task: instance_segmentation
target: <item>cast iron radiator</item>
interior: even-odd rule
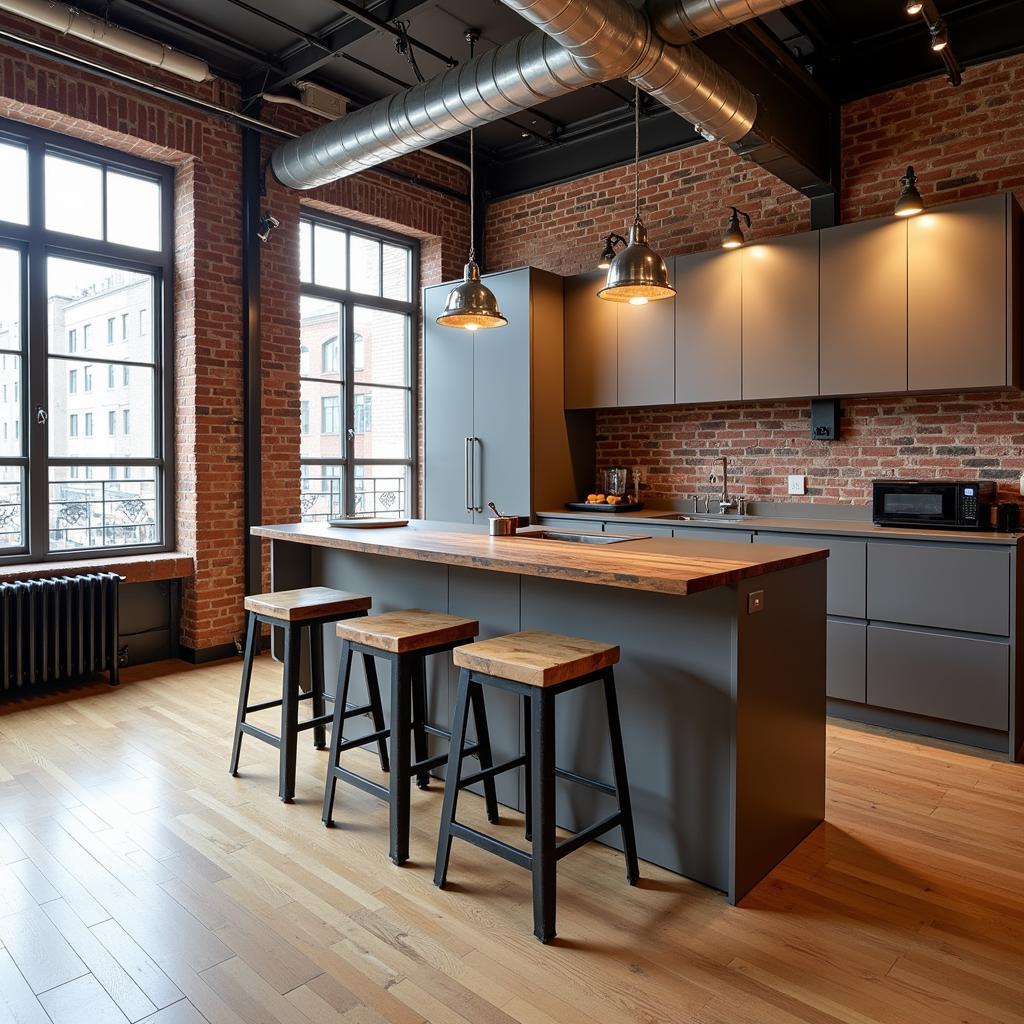
[[[122,577],[115,573],[98,573],[0,583],[0,696],[10,696],[49,684],[80,679],[94,672],[108,671],[111,685],[118,683],[118,587]]]

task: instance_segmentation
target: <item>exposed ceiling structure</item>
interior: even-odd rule
[[[295,82],[314,81],[344,94],[355,108],[406,88],[468,58],[467,28],[478,31],[477,54],[524,35],[532,26],[497,0],[81,0],[80,8],[204,58],[219,75],[239,82],[257,113],[260,93],[295,94]],[[835,145],[835,111],[839,103],[901,84],[946,73],[941,58],[930,49],[927,26],[906,14],[904,0],[805,0],[695,42],[757,96],[762,113],[757,138],[746,142],[766,167],[777,157],[781,175],[814,196],[827,191]],[[617,80],[590,85],[477,129],[478,157],[488,194],[495,197],[522,192],[628,162],[632,154],[632,89],[625,81]],[[948,28],[952,49],[969,78],[971,65],[1024,48],[1024,0],[937,0],[935,7]],[[646,156],[700,142],[695,128],[648,96],[642,100],[642,150]],[[465,142],[457,137],[439,146],[450,155],[462,156]]]

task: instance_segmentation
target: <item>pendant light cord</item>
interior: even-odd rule
[[[634,85],[634,126],[635,160],[634,164],[635,192],[635,221],[640,221],[640,180],[639,173],[640,151],[639,133],[640,129],[640,94],[638,85]]]
[[[474,130],[472,127],[469,132],[469,157],[470,179],[469,187],[470,211],[470,239],[469,262],[473,263],[476,259],[475,248],[475,155]],[[475,46],[477,35],[473,29],[466,32],[466,38],[469,45],[469,57],[471,62],[475,55]]]

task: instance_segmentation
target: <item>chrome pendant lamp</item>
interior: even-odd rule
[[[436,323],[443,326],[475,331],[506,326],[508,321],[499,309],[497,299],[491,290],[481,281],[480,270],[475,257],[475,180],[474,133],[470,129],[470,245],[468,262],[464,265],[464,279],[449,291],[444,310],[436,319]]]
[[[646,229],[640,217],[639,144],[639,88],[635,86],[634,107],[635,150],[634,173],[635,200],[634,221],[630,228],[626,247],[615,255],[608,269],[606,284],[598,293],[599,297],[606,300],[641,305],[647,302],[674,297],[675,290],[670,283],[668,270],[664,260],[650,248]]]

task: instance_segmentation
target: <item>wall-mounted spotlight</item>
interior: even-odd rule
[[[922,212],[924,208],[923,200],[916,186],[917,177],[912,166],[908,166],[905,175],[899,179],[902,189],[894,210],[895,216],[907,217],[916,215]]]
[[[751,228],[751,217],[745,212],[735,207],[730,207],[731,213],[726,230],[721,241],[721,248],[732,249],[745,245],[745,237],[740,224],[741,218],[745,221],[747,228]]]
[[[920,14],[924,7],[923,0],[908,0],[905,7],[906,14],[909,16],[915,16]]]
[[[610,266],[616,255],[616,246],[620,245],[625,246],[628,244],[622,236],[616,233],[610,233],[604,240],[604,246],[597,264],[598,269],[607,270]]]
[[[940,53],[945,50],[949,43],[948,31],[943,20],[929,24],[929,30],[931,38],[931,47],[934,52]]]
[[[910,17],[921,17],[929,31],[931,50],[940,56],[945,67],[948,81],[954,86],[962,84],[963,70],[956,57],[950,44],[950,36],[948,28],[939,11],[934,0],[906,0],[905,13]]]
[[[265,243],[268,241],[273,230],[280,226],[280,222],[273,216],[269,212],[265,212],[261,218],[256,233],[259,240]]]

